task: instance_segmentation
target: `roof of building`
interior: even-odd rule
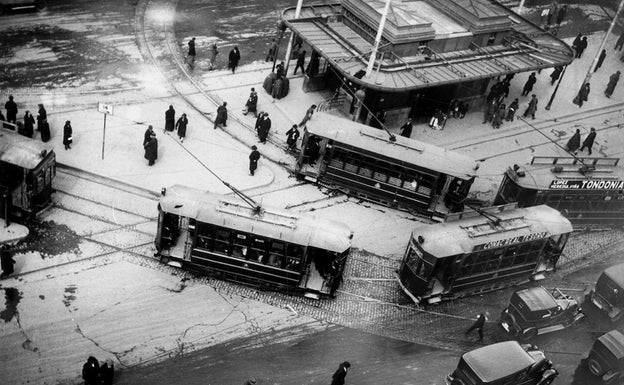
[[[365,71],[373,48],[374,35],[365,38],[341,20],[342,4],[307,5],[302,7],[299,18],[295,18],[295,8],[284,9],[282,16],[288,27],[295,32],[345,77],[351,81],[366,88],[390,92],[406,91],[475,80],[569,64],[573,59],[572,49],[564,42],[498,3],[484,0],[460,0],[453,2],[438,0],[393,2],[383,34],[384,39],[401,39],[402,34],[409,33],[418,40],[466,35],[488,31],[511,29],[513,37],[505,44],[434,54],[400,57],[392,53],[386,54],[371,76],[360,78],[354,75]],[[358,3],[362,12],[358,15],[369,27],[378,28],[384,1],[376,0],[342,0],[351,3]],[[414,7],[418,8],[418,16],[414,16]]]
[[[0,129],[0,161],[15,165],[30,170],[36,168],[44,159],[49,154],[53,152],[53,145],[46,143],[20,135],[10,130],[4,129]]]
[[[466,353],[462,357],[463,361],[469,366],[482,382],[486,384],[501,379],[510,375],[526,369],[535,363],[534,358],[522,348],[518,342],[514,341],[507,341],[479,348]]]

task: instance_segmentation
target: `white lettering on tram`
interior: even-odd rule
[[[618,180],[553,180],[548,188],[553,189],[576,189],[599,190],[624,189],[624,181]]]
[[[544,238],[549,234],[546,232],[540,232],[538,233],[532,233],[504,239],[496,240],[477,245],[472,249],[475,251],[501,247],[518,243],[526,242]]]

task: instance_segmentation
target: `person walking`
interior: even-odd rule
[[[34,126],[35,120],[31,113],[27,110],[25,113],[24,118],[24,135],[30,138],[32,138],[34,133]]]
[[[6,114],[6,121],[11,123],[16,124],[18,109],[17,105],[14,101],[14,97],[10,94],[8,100],[5,104]]]
[[[222,124],[225,127],[227,127],[227,121],[228,117],[227,108],[227,102],[223,102],[223,104],[217,108],[216,117],[214,123],[214,129],[217,129],[218,126]]]
[[[484,111],[484,115],[482,124],[490,123],[492,120],[498,108],[498,104],[496,100],[497,99],[493,99],[488,102],[488,104]]]
[[[477,331],[479,335],[479,341],[483,341],[483,329],[486,321],[488,320],[489,312],[486,311],[485,313],[480,313],[477,317],[476,321],[466,330],[464,334],[467,335],[473,330],[477,330]]]
[[[257,109],[258,97],[257,92],[256,92],[254,87],[252,87],[251,90],[250,94],[247,100],[245,105],[245,109],[243,110],[243,114],[246,115],[250,112],[252,112],[255,118],[256,117],[257,119]]]
[[[317,106],[314,104],[312,104],[308,109],[305,114],[304,118],[302,120],[299,124],[299,127],[301,127],[305,125],[311,118]]]
[[[528,106],[524,114],[522,116],[526,118],[530,115],[534,120],[537,109],[538,100],[535,94],[533,94]]]
[[[257,150],[257,147],[254,145],[251,147],[252,151],[249,156],[249,165],[250,175],[253,176],[257,167],[258,162],[260,158],[260,154]]]
[[[275,60],[277,52],[277,49],[278,45],[275,39],[276,38],[273,38],[268,51],[266,58],[265,57],[265,62],[267,62]]]
[[[259,122],[258,132],[258,136],[261,143],[265,144],[271,127],[271,119],[269,118],[269,114],[265,112]]]
[[[235,47],[230,51],[228,58],[228,68],[231,69],[233,74],[234,74],[236,69],[238,66],[240,59],[241,59],[240,52],[237,46],[233,46]]]
[[[184,112],[176,123],[176,127],[180,142],[183,142],[186,135],[186,133],[188,122],[187,116]]]
[[[617,41],[616,40],[615,48],[613,49],[620,51],[621,51],[624,45],[624,31],[619,37]]]
[[[297,149],[296,148],[297,141],[300,135],[300,133],[296,124],[294,124],[286,133],[287,138],[286,139],[287,146],[289,151],[293,151]]]
[[[150,140],[151,136],[155,136],[155,134],[153,130],[153,126],[151,125],[149,125],[144,134],[143,146],[144,145]]]
[[[590,92],[590,83],[588,82],[583,85],[579,91],[576,98],[573,100],[576,101],[579,106],[579,108],[582,107],[583,103],[588,100],[588,96]]]
[[[37,131],[41,131],[41,129],[43,122],[47,121],[47,112],[44,107],[43,104],[38,104],[37,126]]]
[[[344,385],[345,383],[345,379],[349,368],[350,368],[351,364],[347,361],[340,363],[338,368],[333,375],[331,385]]]
[[[186,44],[188,45],[187,64],[189,65],[190,69],[193,69],[195,61],[196,53],[195,42],[196,38],[194,37]]]
[[[114,376],[114,365],[112,360],[111,359],[107,359],[100,367],[100,380],[102,385],[111,385],[113,384]]]
[[[616,72],[610,76],[609,81],[605,90],[605,96],[609,98],[611,97],[618,82],[620,77],[621,73],[622,72],[618,71]]]
[[[573,41],[571,46],[572,48],[575,52],[576,53],[581,42],[582,38],[582,33],[578,33],[578,34]]]
[[[298,55],[295,69],[294,70],[293,74],[295,74],[297,73],[297,69],[301,68],[301,72],[304,73],[305,73],[304,67],[307,50],[302,50]]]
[[[170,132],[174,131],[175,125],[175,110],[171,104],[165,114],[165,127],[163,131],[164,132]]]
[[[218,49],[216,43],[213,43],[210,50],[209,57],[209,62],[210,60],[209,66],[209,70],[214,70],[214,69],[216,65],[216,60],[218,53]]]
[[[406,122],[400,127],[400,136],[407,137],[405,138],[410,138],[412,133],[413,125],[412,119],[408,118]]]
[[[514,121],[516,111],[518,110],[519,106],[519,102],[518,98],[515,98],[513,102],[509,105],[507,112],[506,120],[509,121]]]
[[[566,145],[566,150],[569,152],[576,154],[576,152],[579,148],[581,144],[580,143],[581,138],[580,129],[576,129],[576,131],[573,135],[568,141]]]
[[[537,80],[536,77],[536,73],[534,72],[532,73],[531,73],[529,77],[525,83],[523,89],[522,96],[526,96],[527,95],[532,91],[533,87]]]
[[[148,140],[144,145],[145,152],[144,156],[148,161],[148,166],[153,166],[158,155],[158,145],[156,136],[153,132]]]
[[[601,67],[606,57],[606,49],[603,49],[596,64],[594,71],[595,72]]]
[[[587,38],[588,37],[584,36],[578,45],[576,51],[576,58],[581,58],[582,55],[585,49],[587,48],[588,44]]]
[[[63,128],[63,142],[65,149],[66,150],[71,149],[71,145],[73,141],[73,139],[72,135],[73,131],[69,120],[67,120]]]
[[[592,147],[594,143],[596,136],[596,132],[594,127],[591,127],[590,132],[583,142],[582,146],[579,150],[581,153],[586,147],[588,150],[588,154],[591,155],[592,153]]]
[[[94,356],[89,356],[82,369],[82,376],[85,385],[100,385],[100,378],[99,376],[100,368],[98,360]]]
[[[2,270],[2,277],[8,276],[14,272],[14,267],[15,261],[10,250],[9,246],[6,244],[2,244],[0,252],[0,266]]]
[[[551,78],[551,85],[555,85],[554,84],[559,78],[560,77],[563,70],[563,67],[561,66],[557,66],[553,71],[550,76]]]
[[[567,5],[563,5],[559,10],[556,17],[556,25],[559,26],[563,21],[566,15],[567,11]]]

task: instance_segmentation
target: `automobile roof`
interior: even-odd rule
[[[607,276],[620,287],[624,288],[624,263],[618,265],[612,266],[604,270],[603,274]]]
[[[462,359],[484,383],[489,383],[500,379],[526,369],[535,363],[533,357],[523,349],[517,341],[506,341],[479,348],[464,354]]]
[[[599,342],[613,354],[617,360],[624,358],[624,334],[623,334],[617,330],[613,330],[604,334],[597,339],[597,342]]]
[[[550,293],[549,291],[542,287],[533,287],[517,291],[513,294],[525,303],[530,311],[538,311],[548,309],[556,308],[558,305],[556,301]]]

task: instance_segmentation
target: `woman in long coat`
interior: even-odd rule
[[[47,112],[44,107],[43,104],[38,104],[37,126],[37,131],[41,131],[42,126],[43,122],[47,121]]]
[[[566,145],[566,150],[570,152],[576,152],[580,146],[581,137],[580,133],[580,129],[576,129],[576,131],[574,135],[570,138]]]
[[[578,103],[579,107],[582,107],[583,103],[588,100],[588,96],[590,92],[590,83],[585,83],[579,91],[578,96],[577,94]]]
[[[154,165],[155,161],[156,160],[158,155],[157,140],[155,135],[152,135],[148,141],[144,146],[145,151],[145,155],[144,156],[149,162],[149,166],[150,166]]]
[[[47,120],[43,120],[40,127],[41,136],[41,140],[44,142],[48,142],[50,140],[51,136],[49,124]]]
[[[175,111],[172,105],[170,105],[168,110],[166,111],[165,116],[165,131],[172,131],[174,130],[175,122]]]
[[[31,113],[27,110],[25,113],[24,118],[24,135],[30,138],[32,138],[33,137],[35,120]]]
[[[183,113],[176,123],[176,128],[181,142],[183,142],[186,134],[186,129],[188,124],[188,120],[186,115],[187,114]]]
[[[237,46],[236,46],[230,51],[229,55],[228,60],[228,68],[232,70],[232,73],[234,73],[237,67],[241,57],[240,52]]]
[[[72,130],[73,132],[69,119],[65,124],[63,130],[63,143],[65,147],[65,150],[70,149],[71,149],[71,145],[73,140],[72,135]]]
[[[610,98],[611,97],[618,82],[620,77],[620,71],[617,71],[617,72],[611,75],[607,87],[605,91],[605,96],[609,97]]]

